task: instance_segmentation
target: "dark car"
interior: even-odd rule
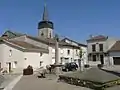
[[[62,68],[63,71],[72,71],[77,70],[78,66],[76,63],[72,62],[70,63],[66,63]]]

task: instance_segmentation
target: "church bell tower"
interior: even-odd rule
[[[41,20],[38,24],[38,37],[49,38],[53,38],[53,31],[54,27],[53,22],[50,21],[48,17],[48,13],[46,3],[44,6],[44,10],[42,18],[42,22]]]

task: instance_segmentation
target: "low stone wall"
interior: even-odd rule
[[[60,81],[63,81],[69,84],[76,85],[76,86],[80,86],[90,88],[96,90],[105,90],[105,88],[111,87],[116,85],[120,85],[120,80],[116,80],[103,83],[86,80],[83,80],[78,78],[70,77],[62,75],[60,75],[59,78]]]

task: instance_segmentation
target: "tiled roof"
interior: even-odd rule
[[[90,41],[99,40],[105,40],[109,37],[101,35],[100,35],[96,36],[93,36],[89,39],[86,41]]]
[[[24,34],[15,32],[8,30],[1,36],[8,36],[6,37],[10,39],[11,38],[18,37],[24,35],[26,34]]]
[[[41,48],[33,45],[26,42],[20,41],[15,41],[11,40],[13,41],[8,41],[14,44],[18,45],[25,48],[30,48],[37,49],[41,49]]]
[[[117,42],[113,45],[109,51],[120,51],[120,41],[115,41]]]
[[[54,39],[41,38],[31,36],[27,36],[28,38],[38,41],[45,43],[49,45],[55,45],[55,39],[53,38]],[[72,45],[60,40],[59,43],[60,46],[67,46],[79,48],[78,46]]]
[[[15,48],[17,48],[21,50],[35,52],[43,52],[48,53],[49,52],[48,49],[40,48],[42,47],[35,46],[29,43],[21,41],[12,41],[14,40],[10,41],[12,40],[6,40],[5,39],[1,40],[1,41],[6,43],[14,47]]]
[[[8,35],[9,40],[11,38],[18,37],[23,35],[27,35],[26,36],[27,37],[36,41],[37,41],[48,44],[49,46],[49,44],[52,45],[50,44],[54,45],[55,43],[55,39],[54,38],[52,39],[48,38],[44,38],[40,37],[42,38],[31,36],[24,34],[14,32],[10,31],[6,31],[3,35]],[[59,43],[60,46],[67,46],[71,47],[80,48],[78,46],[72,45],[63,41],[60,40]]]

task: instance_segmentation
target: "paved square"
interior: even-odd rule
[[[14,90],[92,90],[90,89],[78,86],[71,85],[64,83],[60,82],[56,82],[55,78],[54,80],[51,80],[47,78],[44,79],[38,78],[37,77],[33,75],[34,76],[23,76],[21,79],[16,85],[13,89]]]

